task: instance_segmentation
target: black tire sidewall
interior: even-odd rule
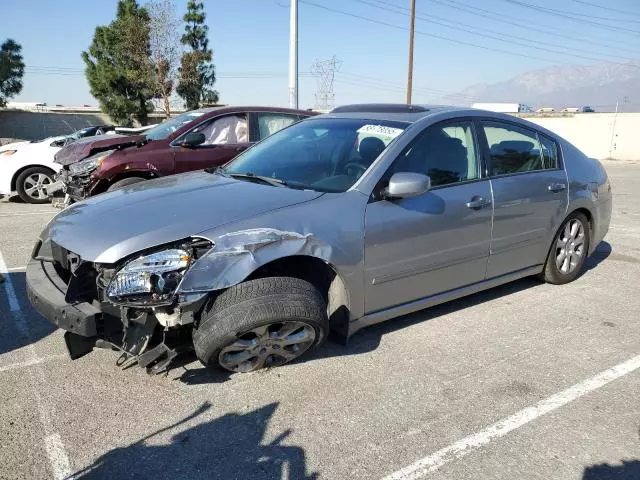
[[[44,174],[48,176],[53,183],[53,178],[54,174],[51,170],[45,167],[30,167],[20,173],[16,180],[16,190],[19,196],[25,203],[38,204],[44,204],[50,202],[50,198],[40,199],[41,200],[34,199],[27,194],[24,187],[24,183],[27,178],[32,175],[38,173]]]
[[[563,284],[571,282],[581,275],[587,258],[589,254],[591,235],[590,223],[585,215],[580,212],[574,212],[565,219],[554,237],[549,250],[543,274],[543,278],[546,282],[554,284]],[[564,230],[567,223],[574,219],[578,219],[582,224],[585,232],[585,243],[584,254],[582,257],[580,265],[571,272],[564,274],[557,267],[554,255],[558,239]]]
[[[222,349],[237,340],[239,335],[257,327],[283,321],[297,321],[311,326],[317,335],[314,343],[303,355],[312,348],[322,343],[328,334],[329,324],[326,312],[326,306],[318,291],[306,281],[288,277],[271,277],[263,279],[257,279],[234,286],[222,293],[203,314],[200,324],[193,332],[193,342],[197,357],[204,365],[228,371],[219,364],[219,354]],[[266,288],[258,295],[249,293],[249,298],[243,299],[243,293],[251,290],[252,283],[264,283],[259,288],[267,282],[273,282],[288,283],[293,287],[302,285],[306,288],[288,293],[281,291],[287,285],[280,285],[280,291],[270,293],[270,285],[266,284]]]

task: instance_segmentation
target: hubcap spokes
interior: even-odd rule
[[[222,349],[219,355],[219,363],[225,369],[236,372],[247,372],[266,367],[280,366],[300,356],[313,345],[316,337],[315,330],[309,325],[301,322],[291,321],[285,321],[257,327],[238,336],[237,340]]]
[[[562,273],[567,274],[573,272],[580,264],[584,255],[585,239],[585,230],[581,221],[575,218],[568,221],[559,236],[556,245],[556,266]]]
[[[51,178],[45,174],[41,173],[37,173],[29,176],[25,179],[24,184],[24,190],[27,195],[31,198],[38,200],[46,198],[47,194],[45,190],[46,186],[51,184],[52,182]]]

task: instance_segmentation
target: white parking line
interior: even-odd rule
[[[38,388],[47,383],[44,374],[40,368],[36,368],[31,374],[25,376],[29,381],[32,393],[36,400],[35,403],[39,412],[44,431],[44,443],[55,480],[70,479],[71,470],[69,460],[59,434],[54,431],[52,416],[42,400]],[[5,277],[4,288],[12,316],[20,334],[29,339],[29,329],[20,306],[14,287],[1,251],[0,252],[0,271]],[[34,348],[31,343],[27,348],[30,358],[26,361],[32,361],[36,363],[42,363]]]
[[[6,365],[0,367],[0,373],[12,370],[25,368],[28,367],[52,360],[67,357],[63,354],[61,354],[44,357],[31,358],[25,361]]]
[[[524,425],[585,395],[604,386],[613,381],[640,368],[640,354],[628,360],[549,397],[541,401],[491,425],[480,431],[462,439],[384,478],[383,480],[413,480],[422,478],[428,474],[437,470],[448,463],[462,457]]]
[[[15,272],[21,272],[26,271],[26,266],[22,266],[20,267],[14,267],[5,269],[10,273]]]

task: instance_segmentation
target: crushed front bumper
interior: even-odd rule
[[[54,183],[49,189],[53,190],[53,188],[51,187],[60,185],[62,190],[68,198],[76,202],[84,200],[84,199],[91,194],[89,193],[93,187],[93,183],[90,175],[84,176],[72,176],[67,169],[63,169],[57,176]]]
[[[27,292],[30,302],[39,313],[59,328],[87,337],[93,337],[97,335],[96,320],[101,318],[102,314],[101,310],[95,306],[86,302],[71,304],[66,303],[64,290],[67,286],[58,278],[52,263],[32,259],[27,266],[26,273]]]

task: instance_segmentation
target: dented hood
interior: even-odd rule
[[[59,213],[44,230],[41,236],[44,253],[51,241],[77,254],[84,260],[102,263],[114,263],[127,256],[145,249],[194,236],[204,231],[271,211],[314,199],[321,196],[321,192],[297,190],[284,187],[277,187],[224,177],[220,175],[200,171],[160,178],[132,185],[110,193],[102,194],[71,206]]]
[[[63,166],[70,165],[101,151],[109,150],[118,147],[125,147],[134,145],[146,138],[139,135],[134,136],[120,135],[110,135],[112,134],[82,138],[77,140],[64,146],[55,156],[55,162]]]

